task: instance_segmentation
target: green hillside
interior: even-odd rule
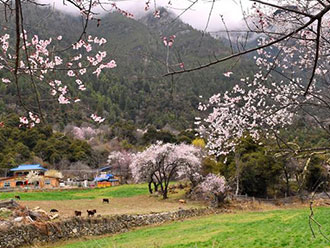
[[[169,64],[172,69],[179,70],[179,63],[183,62],[187,68],[201,64],[210,60],[210,56],[221,56],[228,54],[228,50],[221,41],[214,39],[209,34],[205,35],[179,20],[173,22],[173,16],[164,9],[160,11],[163,18],[157,19],[149,15],[144,17],[140,20],[129,19],[119,14],[113,13],[102,17],[101,25],[97,28],[96,23],[91,22],[88,29],[88,33],[106,38],[108,42],[105,48],[110,59],[115,59],[117,63],[117,68],[103,72],[97,80],[94,75],[88,75],[89,79],[85,80],[87,89],[83,94],[72,87],[70,91],[82,99],[83,108],[68,106],[58,106],[55,100],[42,103],[42,107],[48,112],[47,119],[51,122],[59,123],[63,126],[73,121],[78,124],[94,111],[105,117],[108,124],[112,124],[120,120],[129,120],[142,127],[151,124],[159,128],[168,124],[177,129],[192,127],[194,118],[197,114],[197,107],[200,100],[199,96],[207,97],[230,88],[243,75],[249,74],[254,63],[243,60],[237,62],[235,71],[239,71],[230,78],[223,77],[223,73],[232,70],[231,63],[223,64],[205,70],[178,76],[171,78],[162,76],[167,71],[166,64],[167,49],[162,42],[162,37],[175,34],[176,38],[169,54]],[[63,46],[72,44],[79,36],[81,29],[81,23],[79,18],[60,13],[50,8],[29,8],[24,9],[25,17],[25,28],[32,33],[37,33],[42,37],[46,38],[50,36],[55,37],[59,35],[63,35]],[[17,91],[14,85],[6,86],[2,84],[0,88],[0,93],[3,97],[0,103],[0,109],[2,113],[14,111],[17,99],[13,97]],[[22,83],[21,87],[27,101],[33,101],[33,95],[28,86]],[[6,25],[13,27],[13,18]],[[40,89],[42,96],[47,94]]]

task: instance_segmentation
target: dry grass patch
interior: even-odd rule
[[[47,211],[53,208],[59,210],[60,218],[72,217],[75,210],[82,211],[84,217],[87,215],[86,210],[89,209],[96,209],[98,214],[104,215],[127,214],[140,214],[154,212],[159,212],[179,210],[179,206],[184,209],[195,207],[199,207],[203,206],[199,203],[193,203],[188,201],[186,204],[182,204],[175,198],[163,200],[158,197],[150,197],[146,195],[137,196],[124,198],[110,198],[110,204],[102,203],[102,198],[94,199],[71,200],[53,201],[22,201],[21,203],[26,206],[30,208],[39,207]]]

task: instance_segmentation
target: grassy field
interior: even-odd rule
[[[200,207],[201,203],[189,202],[186,204],[181,204],[178,200],[184,196],[184,190],[179,191],[175,194],[171,194],[165,202],[161,197],[150,197],[149,194],[147,184],[132,184],[130,185],[124,185],[106,188],[94,189],[67,190],[59,191],[37,192],[22,192],[0,193],[0,199],[7,199],[14,198],[15,194],[21,197],[20,203],[25,206],[31,209],[39,207],[47,212],[54,208],[58,210],[60,218],[65,218],[74,216],[74,210],[82,211],[82,216],[87,216],[86,209],[96,209],[98,214],[102,215],[127,214],[148,213],[152,212],[175,211],[180,207],[183,208]],[[102,198],[110,198],[110,204],[102,204]]]
[[[132,184],[130,185],[124,185],[106,188],[83,189],[71,190],[56,191],[40,192],[18,192],[0,193],[0,199],[7,199],[14,198],[15,194],[21,196],[21,200],[28,201],[42,201],[55,200],[59,201],[64,200],[92,199],[106,197],[113,198],[117,198],[130,197],[142,195],[147,195],[148,193],[147,184]]]
[[[94,248],[98,247],[107,248],[114,247],[118,248],[125,247],[129,248],[140,247],[162,247],[166,248],[175,247],[189,247],[199,248],[203,247],[224,248],[237,248],[241,247],[248,248],[269,247],[310,248],[319,248],[330,247],[329,243],[317,233],[317,238],[313,239],[308,223],[308,209],[293,209],[289,210],[280,210],[261,212],[248,212],[233,214],[224,214],[204,217],[158,226],[141,228],[130,232],[113,236],[74,242],[60,245],[53,245],[50,247],[65,248]],[[323,229],[325,233],[330,234],[329,208],[317,208],[315,212],[317,220],[323,225]]]

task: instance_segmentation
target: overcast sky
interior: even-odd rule
[[[242,19],[240,0],[217,0],[214,5],[209,25],[207,31],[216,31],[222,28],[221,20],[219,15],[223,15],[228,26],[234,28],[238,26]],[[212,3],[210,0],[199,0],[191,9],[183,14],[181,18],[184,22],[188,23],[197,29],[204,30],[206,26]],[[146,0],[125,0],[123,1],[118,1],[117,5],[121,8],[135,14],[137,18],[146,13],[144,10]],[[169,0],[156,0],[157,7],[164,6],[172,10],[175,14],[179,15],[181,13],[196,0],[171,0],[172,4],[170,7],[168,4]],[[63,6],[63,0],[41,0],[41,2],[47,2],[52,4],[56,8],[72,12],[75,10],[67,6]],[[245,11],[250,4],[248,0],[242,0]],[[150,11],[154,11],[154,0],[151,1]]]

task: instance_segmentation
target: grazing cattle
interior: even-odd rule
[[[20,196],[18,195],[13,196],[15,197],[15,199],[21,200]]]
[[[51,209],[50,212],[54,213],[55,212],[60,212],[56,209]]]
[[[82,214],[82,212],[80,211],[75,210],[74,212],[76,217],[83,215]]]
[[[109,205],[109,199],[107,198],[103,198],[103,202],[102,200],[103,203],[108,203]]]
[[[88,216],[89,217],[94,216],[96,212],[95,208],[94,210],[87,210]]]

